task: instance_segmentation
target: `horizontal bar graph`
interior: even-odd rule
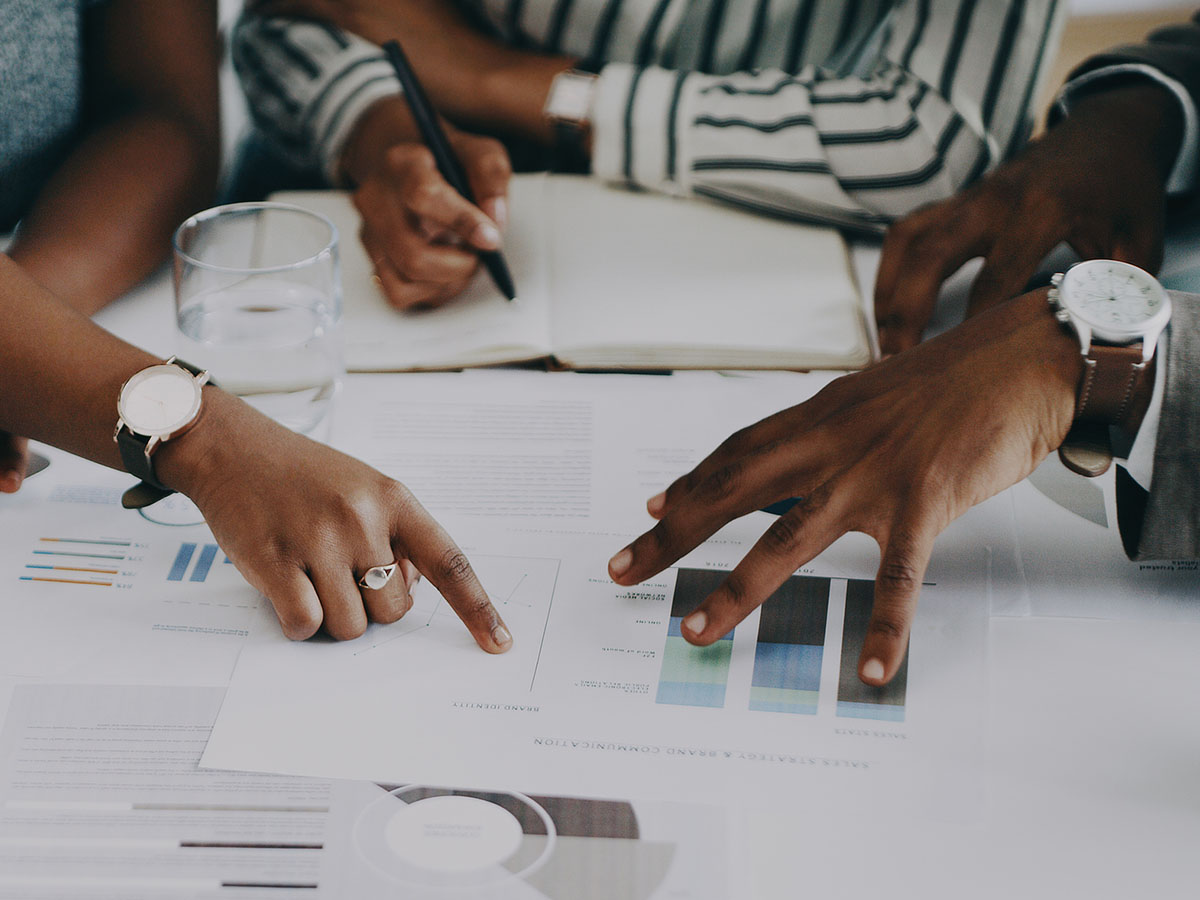
[[[866,634],[874,599],[874,582],[851,578],[847,583],[837,701],[837,715],[842,717],[900,722],[904,721],[908,662],[907,655],[895,677],[884,687],[869,686],[859,681],[857,669],[858,659]]]
[[[765,601],[761,609],[750,694],[749,708],[754,711],[815,715],[817,711],[830,591],[830,579],[794,575]]]
[[[708,647],[697,647],[690,644],[681,636],[680,627],[682,619],[716,588],[726,576],[725,572],[691,569],[678,569],[656,699],[661,704],[720,708],[724,706],[734,632],[729,633]]]
[[[113,587],[115,577],[121,573],[116,564],[126,562],[133,544],[130,540],[104,538],[39,537],[31,553],[35,560],[24,565],[24,573],[17,577],[23,582],[102,587]]]

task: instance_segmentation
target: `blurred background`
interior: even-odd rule
[[[1200,2],[1184,2],[1180,0],[1069,0],[1069,15],[1056,61],[1040,99],[1038,121],[1043,121],[1046,108],[1071,69],[1088,56],[1117,44],[1141,41],[1153,28],[1166,24],[1183,21],[1200,7]]]
[[[1070,70],[1089,55],[1117,44],[1140,41],[1152,29],[1161,25],[1185,20],[1200,7],[1199,0],[1067,0],[1070,12],[1054,67],[1040,94],[1036,119],[1040,128],[1047,107]],[[227,64],[222,84],[224,109],[224,138],[227,159],[246,125],[245,110],[240,91]],[[243,0],[219,0],[222,26],[227,32],[242,7]]]

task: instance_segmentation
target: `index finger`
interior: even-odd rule
[[[480,647],[490,653],[503,653],[511,647],[513,640],[511,635],[476,576],[466,556],[443,529],[414,498],[405,504],[396,504],[397,514],[392,526],[393,546],[398,558],[407,557],[435,587],[464,623]]]
[[[810,493],[809,487],[816,478],[816,468],[798,460],[783,442],[775,442],[752,452],[713,471],[670,508],[655,526],[613,557],[609,563],[609,575],[620,584],[634,584],[651,577],[693,549],[730,521],[778,499],[785,493]]]

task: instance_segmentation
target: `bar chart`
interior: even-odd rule
[[[214,543],[199,544],[195,542],[182,542],[179,547],[167,576],[167,581],[180,582],[186,580],[193,583],[202,583],[206,581],[219,552],[218,546]],[[224,563],[230,563],[229,558],[224,556]],[[195,556],[195,565],[191,564]],[[199,546],[200,552],[196,552]]]
[[[758,711],[814,715],[817,711],[831,582],[828,578],[792,576],[762,605],[750,692],[749,709]]]
[[[727,577],[725,572],[682,568],[678,569],[655,702],[662,704],[719,708],[724,706],[734,634],[733,630],[708,647],[697,647],[690,644],[681,636],[680,625],[682,620]]]
[[[846,582],[846,594],[837,700],[837,716],[842,717],[904,722],[908,664],[908,655],[893,679],[883,687],[868,686],[859,680],[857,672],[858,655],[866,635],[874,598],[874,581],[851,579]]]
[[[130,564],[137,561],[134,541],[108,538],[40,537],[31,551],[30,561],[26,562],[19,580],[26,582],[60,584],[87,587],[114,587],[123,575],[128,575]]]

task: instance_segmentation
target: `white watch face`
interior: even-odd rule
[[[166,438],[193,420],[198,412],[201,398],[201,387],[192,375],[175,365],[161,365],[148,368],[134,375],[123,388],[118,403],[118,411],[122,419],[131,430],[147,436],[155,435]]]
[[[1067,308],[1097,330],[1097,334],[1110,333],[1116,335],[1141,335],[1153,323],[1168,313],[1169,301],[1164,291],[1155,278],[1137,267],[1116,261],[1096,260],[1077,264],[1068,271],[1061,285],[1061,301]]]

